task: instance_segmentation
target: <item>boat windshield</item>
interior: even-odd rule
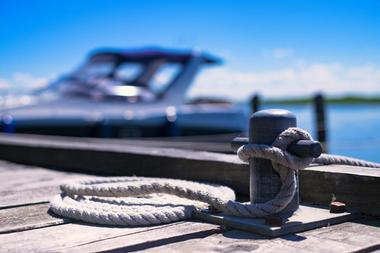
[[[182,68],[182,64],[178,63],[170,63],[160,60],[148,62],[123,62],[99,61],[86,63],[70,75],[61,78],[47,87],[39,92],[39,96],[50,99],[61,97],[80,97],[95,100],[112,100],[117,101],[121,100],[138,101],[154,100],[156,96],[165,90],[181,72]]]
[[[86,64],[73,74],[75,76],[79,78],[88,78],[101,77],[105,77],[111,74],[115,66],[115,64],[111,62],[93,62],[95,63]]]

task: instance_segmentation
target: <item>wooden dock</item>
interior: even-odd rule
[[[6,136],[0,136],[0,186],[0,252],[135,252],[139,251],[170,252],[324,252],[374,252],[380,250],[380,201],[379,192],[380,172],[374,169],[358,168],[343,166],[328,166],[310,167],[301,173],[301,199],[308,203],[324,204],[331,199],[331,192],[350,206],[358,208],[364,213],[363,218],[357,220],[273,239],[195,220],[190,220],[164,225],[144,227],[110,227],[87,224],[55,216],[48,212],[48,203],[53,195],[59,193],[58,185],[67,180],[86,177],[91,177],[95,174],[162,176],[199,180],[216,181],[231,186],[242,196],[247,193],[247,166],[236,159],[234,155],[221,154],[198,151],[151,147],[140,147],[118,143],[104,142],[100,140],[82,141],[67,138],[20,136],[13,138]]]

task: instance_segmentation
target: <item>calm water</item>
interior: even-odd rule
[[[328,145],[329,153],[349,156],[372,161],[380,162],[380,105],[331,105],[327,107]],[[292,111],[297,116],[298,126],[309,131],[315,137],[314,115],[312,106],[307,106],[303,105],[299,106],[289,105],[284,105],[282,106],[277,105],[273,106],[263,108],[263,109],[272,108],[279,108]]]

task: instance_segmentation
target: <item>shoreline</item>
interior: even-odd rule
[[[345,97],[333,98],[326,97],[324,101],[328,104],[349,105],[380,105],[380,97],[362,97],[349,96]],[[262,104],[267,105],[285,104],[294,105],[301,105],[313,103],[313,98],[309,98],[301,97],[303,98],[279,99],[263,99]]]

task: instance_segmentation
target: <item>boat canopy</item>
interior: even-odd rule
[[[187,61],[191,58],[195,56],[201,57],[205,63],[210,64],[219,64],[223,61],[219,58],[204,52],[188,50],[165,49],[163,48],[138,48],[134,49],[99,49],[94,51],[90,54],[89,61],[134,61],[141,62],[150,61],[154,59],[160,59],[164,60],[168,62],[180,62],[182,63]]]

